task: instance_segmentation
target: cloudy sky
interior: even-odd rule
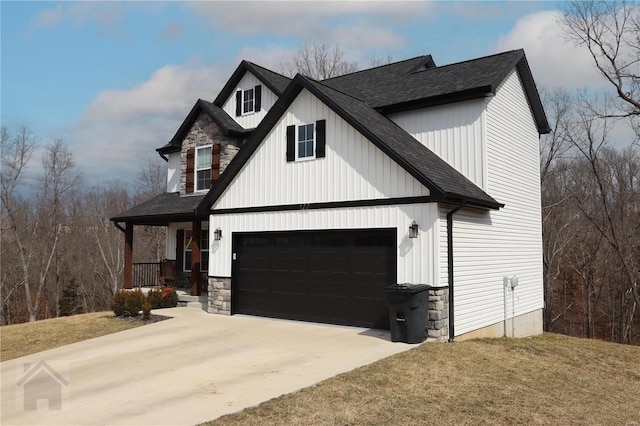
[[[561,2],[385,2],[381,1],[299,2],[43,2],[1,1],[0,5],[1,21],[1,123],[12,131],[25,124],[38,134],[43,145],[59,137],[68,144],[88,186],[116,177],[134,186],[138,169],[156,155],[155,149],[169,141],[198,98],[213,100],[239,62],[246,59],[275,70],[306,42],[318,40],[342,47],[350,60],[365,64],[372,55],[400,60],[426,54],[432,54],[438,66],[513,49],[524,48],[538,86],[575,88],[601,85],[602,81],[594,71],[587,53],[566,42],[557,23]]]

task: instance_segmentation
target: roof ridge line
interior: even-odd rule
[[[451,63],[449,64],[441,65],[434,68],[432,69],[436,69],[445,68],[451,66],[472,62],[497,56],[504,55],[515,52],[523,52],[523,49],[512,49],[514,50],[510,50],[489,55],[479,57],[465,60]]]
[[[419,58],[424,58],[431,57],[433,61],[432,55],[429,54],[425,55],[420,55],[415,57],[389,63],[376,66],[359,70],[349,73],[324,79],[321,81],[327,81],[364,72],[388,66],[396,65],[401,63],[415,60]]]

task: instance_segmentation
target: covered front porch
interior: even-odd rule
[[[194,211],[205,195],[200,195],[181,197],[178,192],[161,194],[112,218],[113,224],[124,232],[124,253],[123,288],[145,287],[163,285],[186,289],[189,295],[196,297],[207,293],[207,284],[206,279],[208,266],[209,238],[207,217],[200,217]],[[135,226],[159,226],[167,229],[165,258],[156,262],[134,263],[134,230]]]

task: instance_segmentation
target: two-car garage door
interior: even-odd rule
[[[383,288],[396,282],[396,230],[368,230],[364,231],[279,232],[234,234],[233,244],[232,312],[263,316],[367,327],[389,329],[387,308]]]

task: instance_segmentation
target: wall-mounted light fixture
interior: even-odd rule
[[[414,220],[409,227],[409,238],[417,238],[419,234],[419,227],[418,225]]]
[[[222,232],[220,228],[217,228],[214,232],[214,240],[218,241],[221,240],[222,236]]]

